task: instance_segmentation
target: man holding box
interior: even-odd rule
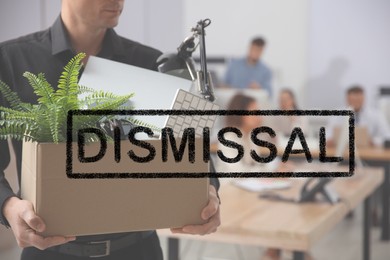
[[[18,92],[24,102],[36,102],[36,96],[22,75],[26,70],[34,73],[45,72],[48,81],[55,86],[64,66],[76,53],[83,52],[87,53],[86,63],[90,54],[152,70],[157,70],[156,59],[162,53],[151,48],[118,36],[112,28],[116,26],[123,8],[124,0],[62,0],[61,14],[52,27],[46,30],[0,44],[0,79],[8,84],[12,89]],[[95,256],[102,255],[101,259],[162,259],[162,253],[158,238],[155,231],[149,231],[77,237],[43,237],[37,234],[45,230],[45,224],[41,218],[35,214],[32,204],[28,201],[22,200],[12,191],[4,175],[4,170],[9,163],[8,143],[0,140],[0,222],[5,225],[11,227],[19,246],[23,247],[22,259],[30,260],[35,259],[82,259]],[[172,229],[172,232],[195,234],[206,234],[215,232],[220,223],[219,206],[219,200],[217,196],[218,181],[213,180],[210,189],[210,201],[201,213],[203,219],[207,220],[207,224],[188,226],[178,229]],[[20,181],[21,161],[21,142],[13,142],[17,163],[17,173]]]

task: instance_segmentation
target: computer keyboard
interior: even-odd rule
[[[203,128],[206,127],[212,128],[216,119],[217,115],[197,115],[193,116],[181,115],[170,115],[167,119],[165,126],[173,129],[173,133],[175,137],[181,137],[185,129],[191,127],[195,129],[195,137],[200,138],[203,136]],[[181,89],[179,89],[176,94],[173,104],[171,108],[174,110],[218,110],[219,106],[213,103],[208,101],[201,97],[194,94]]]

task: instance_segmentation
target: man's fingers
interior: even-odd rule
[[[210,191],[210,197],[208,205],[203,209],[201,215],[202,219],[207,220],[214,215],[215,215],[219,208],[219,200],[216,194],[215,188],[212,185]]]
[[[171,232],[174,233],[190,234],[197,235],[204,235],[216,232],[218,227],[220,224],[219,201],[216,190],[213,186],[210,186],[210,192],[209,201],[206,207],[202,211],[201,216],[204,220],[208,220],[207,223],[200,225],[188,225],[181,228],[171,228]]]
[[[35,212],[31,209],[32,210],[27,210],[23,213],[21,217],[30,228],[38,232],[43,232],[45,229],[45,224],[41,218],[35,214]]]
[[[202,214],[201,215],[202,219],[207,220],[214,215],[217,211],[219,206],[217,202],[214,200],[210,200],[207,206],[202,210]]]
[[[172,228],[170,229],[172,233],[184,233],[182,230],[182,228]]]
[[[69,237],[55,236],[53,237],[48,237],[44,238],[44,242],[46,247],[47,248],[55,246],[64,244],[75,240],[75,237]]]
[[[74,237],[64,237],[60,236],[44,237],[41,236],[36,234],[36,233],[32,231],[28,233],[27,239],[27,243],[41,250],[44,250],[50,247],[51,247],[67,243],[68,242],[72,241],[76,238]]]
[[[215,232],[220,224],[220,219],[218,211],[217,214],[213,215],[213,217],[206,223],[202,225],[189,225],[185,226],[180,230],[176,232],[178,233],[184,233],[196,235],[196,234],[203,235],[209,234]]]
[[[211,223],[207,223],[203,225],[192,225],[184,226],[182,229],[183,233],[195,235],[205,235],[211,233],[211,232],[214,228],[214,224]]]

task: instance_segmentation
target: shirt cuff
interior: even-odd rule
[[[6,228],[10,228],[9,222],[7,220],[3,213],[3,209],[6,201],[12,197],[18,197],[11,191],[2,191],[0,195],[1,200],[0,201],[0,224],[5,226]]]

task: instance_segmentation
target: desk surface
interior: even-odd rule
[[[365,160],[380,161],[390,161],[390,148],[376,147],[371,147],[359,148],[357,149],[355,148],[359,155],[361,159]],[[326,148],[327,156],[334,156],[336,149],[333,147],[328,147]],[[210,146],[210,152],[212,153],[216,153],[218,149],[218,144],[213,142]],[[310,151],[313,157],[318,157],[319,155],[319,150],[312,150]],[[279,155],[282,155],[283,150],[285,149],[278,149]],[[348,156],[348,154],[346,151],[345,155]]]
[[[221,203],[221,214],[222,224],[216,233],[205,236],[196,236],[177,234],[173,234],[168,230],[158,230],[159,235],[180,238],[195,239],[218,242],[253,245],[303,251],[308,251],[316,241],[322,237],[346,216],[348,212],[359,204],[383,182],[383,169],[369,168],[361,175],[346,179],[336,179],[332,184],[341,197],[342,202],[332,205],[324,202],[299,204],[271,201],[258,198],[258,194],[242,190],[230,184],[228,179],[223,179],[220,191]],[[298,193],[303,183],[303,179],[292,179],[292,188],[279,193],[286,196],[293,196]]]

